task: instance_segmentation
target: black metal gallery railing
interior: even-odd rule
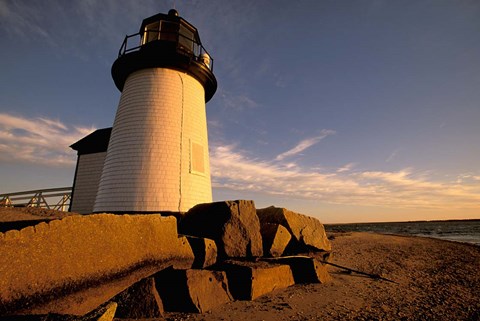
[[[157,41],[168,41],[177,44],[177,52],[189,55],[196,61],[205,64],[213,73],[213,59],[204,47],[194,39],[185,36],[177,32],[144,31],[144,32],[130,35],[126,35],[118,53],[118,57],[120,57],[131,52],[137,51],[144,46]]]

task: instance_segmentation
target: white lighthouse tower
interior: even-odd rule
[[[205,103],[211,99],[217,89],[217,82],[212,71],[213,61],[202,45],[196,28],[178,15],[177,11],[172,9],[167,14],[158,14],[143,20],[139,33],[126,37],[120,49],[118,58],[112,66],[112,76],[118,89],[122,92],[110,138],[93,212],[185,212],[196,204],[212,202]]]

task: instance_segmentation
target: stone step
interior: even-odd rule
[[[324,283],[330,281],[331,277],[328,272],[326,265],[320,262],[314,258],[306,256],[287,256],[289,257],[270,258],[266,259],[266,258],[260,259],[269,263],[282,264],[287,264],[291,269],[296,284],[315,283]]]
[[[254,300],[260,296],[276,290],[285,288],[295,284],[291,269],[288,265],[272,265],[265,262],[258,262],[226,261],[214,267],[227,273],[229,288],[234,298],[238,300]]]
[[[219,305],[234,301],[229,291],[226,274],[220,271],[199,270],[193,269],[183,270],[167,269],[155,275],[156,286],[162,300],[165,311],[172,312],[185,312],[204,313]]]

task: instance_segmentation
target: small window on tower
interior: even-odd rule
[[[180,49],[184,50],[188,52],[193,52],[193,41],[194,33],[185,26],[181,24],[180,26],[180,30],[179,45]]]
[[[162,40],[176,42],[178,41],[178,23],[171,22],[167,21],[161,21],[160,32],[160,40]]]
[[[193,142],[191,142],[190,159],[190,171],[191,173],[200,174],[205,174],[204,148],[203,145]]]
[[[158,40],[159,34],[159,28],[160,22],[156,22],[150,24],[145,27],[145,33],[143,39],[143,44],[153,41]]]

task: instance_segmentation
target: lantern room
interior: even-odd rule
[[[126,36],[119,51],[118,57],[112,67],[112,76],[117,87],[121,92],[128,76],[138,70],[148,68],[168,68],[186,72],[198,80],[203,86],[205,90],[205,101],[208,102],[213,96],[217,88],[217,83],[213,71],[213,60],[210,55],[202,45],[197,29],[184,19],[180,17],[175,9],[171,9],[167,14],[160,13],[143,20],[138,33]]]
[[[173,9],[169,11],[168,15],[158,14],[144,20],[139,33],[142,33],[142,45],[158,40],[171,42],[177,44],[177,48],[186,52],[187,53],[194,53],[195,45],[200,43],[199,35],[196,28],[183,19],[178,17],[178,12]]]

